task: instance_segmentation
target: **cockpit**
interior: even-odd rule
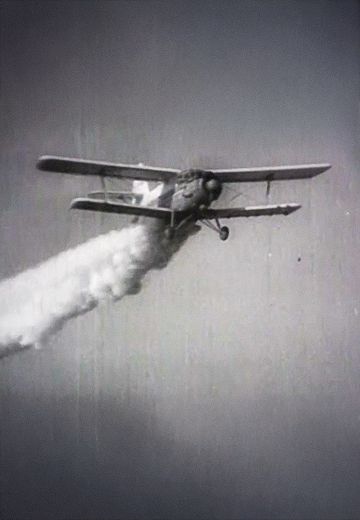
[[[190,170],[185,170],[178,174],[176,181],[178,185],[181,185],[189,183],[193,181],[194,180],[201,178],[201,174],[202,172],[201,170],[189,169]]]

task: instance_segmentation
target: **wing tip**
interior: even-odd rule
[[[71,159],[59,156],[47,155],[43,155],[38,158],[36,162],[36,168],[40,170],[47,171],[58,171],[62,172],[62,170],[58,168],[61,166],[63,162],[68,161],[73,161],[73,159]]]
[[[83,207],[85,204],[89,199],[83,198],[76,198],[72,200],[69,207],[69,210],[74,209],[83,209]]]
[[[302,205],[297,203],[288,203],[290,204],[286,205],[285,211],[285,215],[288,215],[300,209],[301,209]]]
[[[36,168],[40,170],[46,170],[46,165],[51,157],[52,156],[44,155],[38,158],[36,162]]]
[[[333,166],[329,163],[326,163],[322,164],[314,165],[314,168],[317,168],[317,170],[314,175],[314,176],[319,174],[323,173],[331,168]]]
[[[93,209],[91,205],[100,206],[101,204],[106,205],[107,201],[104,199],[99,199],[84,197],[80,197],[73,199],[70,204],[69,209]]]

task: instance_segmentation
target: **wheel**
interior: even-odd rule
[[[175,229],[171,227],[170,227],[165,230],[165,235],[168,239],[172,240],[170,239],[174,238],[175,233]]]
[[[220,235],[220,239],[223,241],[227,240],[227,239],[229,235],[229,228],[226,226],[222,226],[224,227],[221,227],[219,235]]]

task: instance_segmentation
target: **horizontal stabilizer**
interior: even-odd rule
[[[170,222],[171,218],[171,210],[167,208],[152,207],[129,204],[122,203],[115,201],[103,200],[87,198],[76,198],[71,202],[70,209],[75,209],[88,210],[109,213],[125,214],[155,218],[160,219],[166,222]]]
[[[209,208],[204,209],[201,214],[201,218],[211,220],[209,219],[214,219],[242,217],[262,216],[283,215],[287,215],[299,209],[302,205],[293,203],[287,203],[289,204],[269,205],[234,208],[215,209]]]
[[[306,165],[283,166],[275,167],[244,168],[232,169],[219,169],[211,170],[221,182],[254,182],[265,181],[290,180],[310,178],[320,174],[327,170],[332,166],[329,164],[310,164]]]
[[[155,167],[139,165],[131,165],[98,161],[77,159],[52,156],[41,156],[37,162],[37,168],[40,170],[71,174],[84,175],[91,175],[105,177],[109,177],[126,178],[138,180],[154,181],[169,182],[175,179],[180,170],[176,169]]]

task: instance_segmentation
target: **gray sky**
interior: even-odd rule
[[[357,1],[299,1],[236,1],[232,2],[0,2],[0,147],[1,203],[0,232],[0,278],[10,277],[98,234],[129,225],[129,218],[67,212],[71,198],[99,186],[97,179],[68,178],[34,170],[38,155],[53,154],[173,167],[192,165],[229,167],[321,162],[332,162],[332,170],[313,180],[272,186],[270,202],[301,202],[304,209],[288,217],[230,221],[231,238],[224,244],[207,228],[191,238],[165,269],[148,273],[140,293],[69,322],[43,351],[26,353],[1,361],[1,505],[3,518],[129,518],[351,518],[358,516],[360,475],[359,458],[360,409],[358,401],[360,360],[358,341],[360,336],[359,221],[359,10]],[[265,203],[265,186],[246,186],[234,204]]]

